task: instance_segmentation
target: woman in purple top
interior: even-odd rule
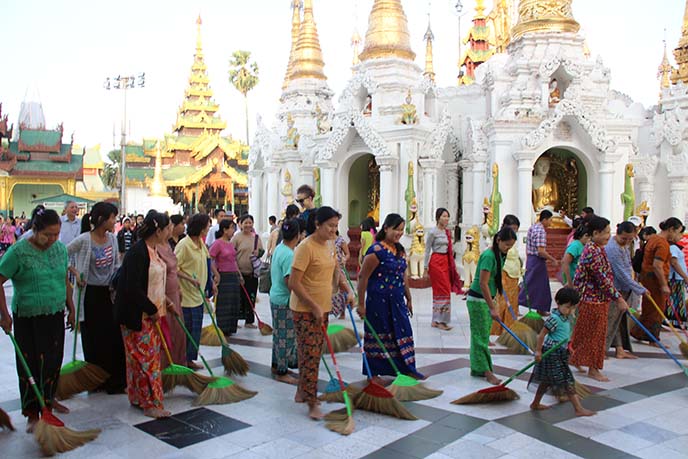
[[[549,313],[552,299],[546,263],[548,260],[556,265],[560,262],[547,252],[546,228],[550,226],[553,215],[550,210],[541,210],[539,222],[529,228],[526,240],[526,248],[527,258],[523,286],[519,293],[518,304],[545,313]]]
[[[216,310],[218,326],[226,336],[237,332],[237,323],[240,317],[240,286],[244,281],[237,264],[235,246],[230,241],[236,230],[236,224],[231,220],[226,219],[220,221],[218,230],[215,235],[216,239],[210,248],[209,255],[213,260],[220,275],[220,282],[218,286],[218,293],[216,299]]]

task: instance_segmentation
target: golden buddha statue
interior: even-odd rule
[[[552,175],[550,174],[551,160],[548,156],[541,156],[536,162],[534,166],[534,171],[532,179],[532,201],[534,210],[538,215],[543,210],[550,210],[554,215],[552,225],[555,228],[564,228],[568,227],[558,212],[561,207],[559,185]]]
[[[298,130],[294,125],[294,121],[290,112],[287,116],[287,129],[288,127],[286,138],[285,145],[288,149],[297,150],[300,138],[300,133],[299,135]]]
[[[412,96],[410,88],[405,99],[405,103],[401,105],[402,111],[401,124],[410,125],[418,123],[417,111],[416,106],[412,102]]]
[[[294,201],[293,196],[293,187],[290,170],[286,170],[284,176],[284,184],[280,192],[285,198],[286,205],[293,204]]]
[[[550,93],[549,98],[549,107],[553,107],[560,102],[561,98],[561,93],[558,82],[555,78],[550,81],[549,88]]]

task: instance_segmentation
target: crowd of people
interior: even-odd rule
[[[315,207],[315,190],[306,184],[297,189],[296,204],[288,205],[281,220],[271,217],[266,251],[251,214],[238,216],[217,208],[213,218],[203,212],[186,217],[156,212],[119,219],[115,205],[101,201],[79,220],[77,204],[69,201],[62,216],[39,205],[32,213],[28,229],[18,240],[11,220],[0,228],[4,254],[0,260],[0,284],[10,279],[15,289],[10,313],[0,288],[0,326],[8,332],[13,328],[33,373],[42,375],[40,387],[50,408],[67,411],[54,396],[62,360],[65,322],[72,329],[79,320],[85,360],[106,370],[110,376],[99,389],[110,394],[126,393],[130,403],[154,419],[171,415],[164,407],[161,370],[171,363],[198,370],[198,350],[206,301],[213,298],[218,327],[228,340],[240,327],[256,328],[254,311],[259,281],[268,283],[272,325],[272,375],[277,381],[297,386],[294,401],[307,404],[310,418],[322,419],[317,394],[317,381],[329,317],[342,318],[354,310],[367,319],[363,331],[364,351],[375,381],[382,385],[399,370],[410,377],[426,379],[417,369],[411,319],[414,307],[408,281],[406,252],[401,240],[408,222],[399,214],[387,214],[379,227],[368,218],[361,226],[361,248],[358,260],[357,287],[352,283],[347,265],[352,255],[345,238],[339,233],[341,215],[330,206]],[[659,233],[636,219],[618,224],[613,237],[609,221],[591,211],[572,222],[571,241],[561,261],[547,251],[547,233],[553,214],[542,210],[537,223],[527,229],[525,274],[516,244],[520,220],[508,214],[488,248],[481,253],[472,283],[464,287],[456,268],[447,208],[435,211],[436,226],[427,232],[425,267],[432,289],[432,327],[450,332],[452,294],[465,293],[470,321],[470,374],[499,385],[492,363],[490,335],[499,334],[517,318],[520,306],[538,311],[545,323],[534,351],[539,362],[530,380],[537,389],[531,409],[545,409],[541,396],[550,392],[569,397],[579,415],[593,414],[580,405],[569,363],[598,381],[608,380],[602,372],[607,349],[614,346],[616,358],[633,358],[630,337],[643,342],[659,340],[662,320],[649,298],[666,307],[666,314],[679,324],[686,321],[685,288],[688,277],[682,250],[676,246],[685,230],[681,221],[672,217],[659,224]],[[40,413],[23,371],[18,371],[23,411],[32,429]],[[642,297],[640,320],[654,336],[626,326],[625,312]],[[554,297],[557,308],[553,309],[547,263],[561,265],[562,288]],[[160,351],[165,339],[172,362]],[[261,272],[267,263],[270,267],[264,280]],[[189,340],[178,318],[189,332]]]

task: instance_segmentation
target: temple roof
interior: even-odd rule
[[[27,129],[26,129],[20,129],[19,136],[19,141],[28,147],[50,147],[57,151],[61,142],[62,136],[62,131],[58,130]]]
[[[415,57],[410,45],[410,35],[408,29],[408,22],[400,0],[375,0],[369,18],[368,28],[366,33],[364,49],[360,56],[361,61],[380,58],[393,57],[414,61]]]

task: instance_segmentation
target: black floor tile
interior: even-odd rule
[[[210,434],[190,425],[170,417],[146,422],[135,426],[135,427],[176,448],[181,448],[214,438]]]
[[[636,384],[623,387],[622,389],[640,394],[649,397],[661,394],[667,392],[685,388],[687,385],[688,380],[683,373],[677,373],[675,374],[646,381]]]
[[[387,445],[384,449],[390,449],[403,454],[418,458],[423,458],[435,452],[443,447],[445,445],[421,438],[414,435],[410,435]]]
[[[438,424],[452,428],[463,433],[464,435],[480,427],[489,421],[458,413],[454,413],[437,421]]]
[[[419,418],[427,421],[434,422],[439,420],[447,416],[452,413],[449,411],[440,409],[416,403],[406,403],[405,405],[408,410],[413,414]]]
[[[213,436],[220,436],[249,427],[250,425],[237,420],[207,408],[198,408],[177,414],[173,416],[176,419],[193,426]]]
[[[365,456],[361,459],[417,459],[417,456],[412,455],[404,453],[391,449],[384,447]]]
[[[414,437],[425,439],[444,446],[449,444],[461,438],[466,432],[455,428],[437,423],[434,423],[413,433]]]
[[[622,402],[623,404],[636,402],[645,398],[643,395],[620,388],[616,389],[606,390],[605,391],[597,395],[609,397],[610,398]]]

